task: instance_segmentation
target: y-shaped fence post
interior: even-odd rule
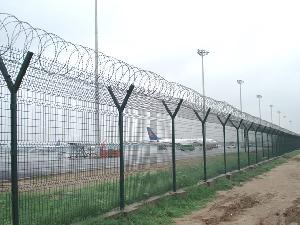
[[[172,113],[165,102],[166,101],[162,101],[163,105],[164,105],[166,110],[170,116],[172,120],[172,167],[173,185],[173,192],[176,192],[176,166],[175,149],[175,118],[178,112],[183,101],[183,99],[180,99],[180,100],[174,112],[175,113]]]
[[[212,108],[209,108],[206,113],[204,118],[202,120],[201,115],[200,117],[198,113],[195,109],[194,112],[199,120],[201,121],[202,127],[202,140],[203,138],[202,142],[204,143],[202,143],[203,153],[203,158],[204,168],[203,166],[204,172],[204,177],[203,177],[205,182],[207,181],[207,177],[206,154],[206,135],[205,124],[206,122],[211,109]]]
[[[280,140],[280,132],[278,129],[277,134],[276,142],[277,154],[280,155],[281,155]]]
[[[274,156],[274,145],[273,147],[274,139],[274,135],[275,131],[272,127],[271,129],[272,130],[271,133],[271,145],[272,159]]]
[[[108,87],[108,90],[114,102],[114,103],[118,110],[119,114],[119,123],[118,121],[119,129],[119,134],[120,154],[120,169],[119,167],[120,175],[119,181],[120,183],[120,203],[119,205],[121,210],[123,210],[125,206],[125,188],[124,169],[124,146],[123,141],[124,143],[123,136],[123,112],[126,106],[130,96],[131,95],[134,88],[134,84],[131,84],[123,101],[121,105],[119,103],[117,99],[112,90],[111,86]]]
[[[275,156],[277,156],[276,144],[276,140],[277,130],[274,129],[273,136],[273,145],[272,143],[273,147]]]
[[[226,154],[225,135],[225,127],[231,115],[230,113],[225,120],[225,122],[223,122],[221,118],[217,115],[217,117],[221,124],[223,128],[223,146],[224,162],[224,172],[226,175],[227,171],[226,155]]]
[[[277,156],[278,156],[277,142],[277,138],[278,130],[275,130],[274,128],[274,136],[273,140],[274,144],[273,142],[274,148],[274,155]]]
[[[279,136],[280,132],[281,131],[277,130],[276,135],[275,146],[276,144],[276,155],[279,156],[280,155],[279,142]]]
[[[286,152],[284,146],[284,134],[285,133],[281,132],[279,142],[280,149],[282,149],[281,152],[281,154],[284,154]]]
[[[259,129],[261,125],[259,124],[255,130],[255,147],[256,161],[256,165],[258,162],[258,156],[257,141],[257,132]]]
[[[246,132],[246,136],[247,138],[246,143],[247,145],[246,144],[247,152],[248,162],[248,166],[250,166],[250,155],[249,146],[250,148],[249,143],[249,132],[254,123],[252,122],[250,126],[249,125],[248,129],[245,123],[244,126]]]
[[[233,121],[229,119],[229,120],[234,127],[236,128],[237,142],[237,146],[238,162],[238,170],[240,170],[240,149],[239,134],[239,128],[241,127],[243,120],[242,118],[237,126],[233,123]]]
[[[19,207],[18,202],[19,204],[18,193],[18,176],[17,147],[18,143],[17,136],[17,93],[21,84],[23,78],[29,66],[33,53],[28,51],[27,54],[22,64],[14,84],[11,77],[8,73],[7,69],[4,63],[2,58],[0,56],[0,70],[5,80],[7,85],[10,92],[10,97],[11,101],[10,105],[11,121],[11,152],[10,150],[11,156],[11,189],[12,197],[11,195],[12,207],[12,219],[13,225],[19,225]]]
[[[280,149],[283,149],[281,150],[283,155],[284,154],[286,153],[285,146],[285,141],[284,132],[281,132],[280,139]]]
[[[264,127],[261,131],[261,137],[262,137],[261,142],[263,157],[262,155],[263,159],[265,157],[264,154],[264,149],[263,136],[263,132],[265,131],[266,127],[265,125]]]
[[[244,129],[244,144],[243,142],[244,146],[245,154],[247,151],[247,136],[246,129]],[[244,124],[243,125],[244,127]]]
[[[269,139],[269,135],[271,130],[269,129],[266,130],[267,136],[267,157],[269,160],[270,156],[269,150],[270,146]]]

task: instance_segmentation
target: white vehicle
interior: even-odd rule
[[[203,142],[203,140],[201,139],[175,139],[176,147],[183,151],[189,150],[190,151],[194,151],[196,146],[202,146]],[[172,139],[163,139],[158,137],[150,127],[147,127],[148,137],[149,135],[150,142],[159,144],[158,145],[160,150],[168,149],[167,148],[167,147],[172,145]],[[218,146],[218,142],[212,139],[206,139],[206,149],[208,150],[219,147]]]
[[[236,145],[235,144],[231,144],[231,145],[226,146],[226,148],[231,149],[237,148],[236,147]]]

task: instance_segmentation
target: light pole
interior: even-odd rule
[[[261,100],[262,96],[261,95],[257,95],[258,100],[259,104],[259,111],[260,121],[260,125],[261,123]]]
[[[242,108],[242,94],[241,87],[244,82],[243,80],[237,80],[238,85],[239,83],[240,91],[240,111],[242,112],[243,111]]]
[[[201,49],[198,49],[197,52],[201,57],[202,61],[202,87],[203,103],[203,113],[205,116],[205,93],[204,78],[204,70],[203,57],[207,55],[209,52],[203,49],[199,50]]]
[[[280,125],[280,113],[282,112],[278,111],[277,112],[279,116],[279,127]]]
[[[238,85],[239,83],[240,93],[240,111],[243,112],[242,107],[242,94],[241,87],[244,82],[243,80],[237,80]],[[244,141],[243,138],[244,136],[243,131],[242,129],[241,131],[242,139],[241,137],[242,140],[240,141]],[[246,146],[246,143],[245,144]]]
[[[273,123],[273,114],[272,116],[273,110],[273,105],[272,104],[268,105],[270,106],[271,118],[271,123]]]
[[[100,144],[100,139],[99,120],[99,89],[98,72],[98,64],[99,60],[98,49],[98,29],[97,4],[97,0],[95,0],[95,140],[96,144]]]

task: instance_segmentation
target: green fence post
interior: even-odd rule
[[[255,152],[256,156],[255,154],[256,161],[256,165],[258,162],[258,151],[257,144],[258,146],[257,139],[257,133],[261,125],[259,124],[255,130]]]
[[[202,145],[203,151],[203,167],[204,171],[203,178],[206,183],[207,179],[207,170],[206,153],[206,133],[205,124],[206,122],[211,109],[212,108],[209,108],[206,113],[204,117],[205,118],[201,118],[201,117],[195,109],[194,112],[197,118],[201,121],[202,127],[202,137],[203,141]]]
[[[232,120],[229,119],[229,120],[233,126],[233,128],[234,126],[236,130],[237,142],[237,151],[238,161],[237,159],[238,165],[238,170],[240,170],[240,148],[239,133],[239,128],[241,127],[243,120],[243,119],[240,120],[238,124],[239,125],[235,125]]]
[[[180,99],[179,103],[178,103],[176,108],[174,112],[175,113],[172,113],[165,102],[166,101],[162,101],[163,104],[166,110],[170,116],[172,121],[172,169],[173,187],[173,192],[176,192],[177,187],[176,186],[176,164],[175,147],[176,149],[175,142],[175,118],[179,110],[182,103],[183,103],[183,99]]]
[[[276,146],[277,150],[277,154],[280,155],[281,155],[280,142],[280,131],[277,131]]]
[[[225,135],[225,128],[226,124],[228,121],[231,115],[230,113],[226,118],[224,122],[222,120],[219,116],[218,114],[217,117],[221,124],[223,129],[222,128],[223,132],[223,150],[224,166],[224,172],[226,175],[227,171],[227,167],[226,163],[227,165],[226,158],[226,146],[225,143],[226,145],[225,141],[226,143]]]
[[[265,125],[261,131],[261,141],[262,153],[263,153],[262,157],[264,158],[265,157],[264,150],[264,139],[263,141],[264,137],[263,139],[263,134],[266,128],[266,127]]]
[[[246,143],[247,152],[248,162],[248,166],[250,166],[250,153],[249,138],[249,132],[252,127],[254,123],[252,122],[250,126],[248,127],[247,128],[246,124],[244,124],[246,140],[245,144]]]
[[[11,185],[11,189],[12,197],[11,195],[12,207],[12,219],[13,225],[19,225],[19,209],[18,186],[18,161],[17,156],[18,152],[17,123],[17,93],[28,68],[33,54],[32,52],[27,52],[26,56],[22,64],[18,74],[16,78],[15,83],[13,83],[12,79],[7,70],[2,58],[0,56],[0,70],[6,82],[11,95],[10,96],[11,129]]]
[[[119,180],[120,184],[120,201],[119,206],[122,211],[125,207],[125,184],[124,165],[124,149],[123,130],[123,112],[131,95],[134,88],[134,84],[131,84],[121,105],[119,103],[117,99],[112,90],[111,86],[108,87],[108,90],[114,102],[114,103],[118,110],[119,114],[118,122],[119,128],[119,133],[120,153],[120,169],[119,167],[120,176]]]
[[[277,130],[274,129],[274,140],[273,138],[274,152],[275,156],[279,155],[278,154],[277,149]]]
[[[272,159],[274,156],[274,131],[275,133],[274,129],[272,129],[271,134],[271,145]]]
[[[270,130],[266,130],[267,138],[267,158],[269,159],[270,158],[269,149],[269,134]]]
[[[239,129],[242,124],[243,120],[244,119],[242,119],[239,124],[237,128],[236,127],[237,131],[237,146],[238,150],[237,148],[238,152],[237,151],[238,154],[238,170],[240,170],[240,152],[239,137]]]

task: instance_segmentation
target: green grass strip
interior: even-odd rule
[[[193,211],[205,207],[207,203],[213,200],[216,196],[217,191],[228,190],[237,185],[241,185],[242,182],[248,181],[255,177],[268,171],[275,167],[288,161],[288,159],[300,153],[300,149],[286,154],[281,157],[258,166],[252,170],[242,171],[234,175],[231,181],[224,178],[218,179],[213,186],[209,187],[204,185],[198,186],[192,186],[185,189],[187,192],[186,196],[170,196],[162,199],[157,203],[145,206],[140,209],[135,213],[120,216],[114,219],[105,219],[101,217],[87,218],[83,221],[75,224],[78,225],[127,225],[131,224],[140,225],[159,225],[174,224],[174,218],[181,217],[192,212]]]

